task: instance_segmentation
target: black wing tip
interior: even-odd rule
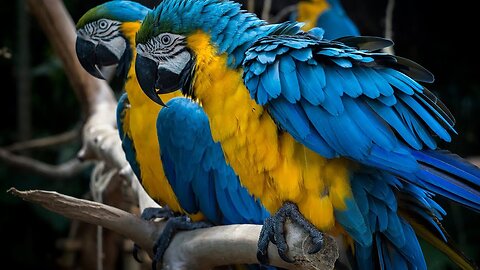
[[[346,36],[344,37],[338,38],[334,40],[342,43],[348,46],[356,48],[360,50],[366,50],[370,52],[377,51],[394,45],[394,42],[392,40],[380,37],[372,36]]]

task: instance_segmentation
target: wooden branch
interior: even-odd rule
[[[388,0],[387,7],[386,6],[385,26],[385,38],[391,40],[393,40],[393,13],[395,5],[395,0]],[[393,46],[389,46],[391,47],[384,48],[384,51],[388,53],[393,55],[395,54]]]
[[[278,23],[284,19],[288,19],[287,15],[291,14],[292,12],[296,11],[297,7],[297,5],[295,4],[290,5],[286,6],[279,11],[275,16],[270,19],[269,18],[269,23]]]
[[[34,139],[26,141],[19,142],[6,146],[2,147],[2,148],[11,152],[26,150],[42,148],[52,147],[64,144],[71,142],[80,137],[80,132],[78,128],[77,128],[58,134],[42,138]]]
[[[261,15],[261,19],[267,21],[269,20],[272,3],[272,0],[264,0],[264,3]]]
[[[220,226],[192,231],[180,232],[174,237],[164,256],[163,267],[167,269],[210,269],[217,266],[232,264],[251,264],[256,263],[256,247],[261,227],[260,225],[231,225],[227,226]],[[102,226],[131,239],[151,254],[154,242],[162,232],[165,222],[147,222],[129,213],[107,205],[71,197],[54,192],[37,190],[31,191],[21,191],[11,188],[8,192],[23,199],[40,205],[52,211],[70,218]],[[286,263],[279,257],[275,246],[270,244],[268,252],[271,264],[286,269],[332,269],[339,254],[336,242],[332,237],[325,235],[324,246],[321,251],[313,255],[306,253],[310,246],[309,237],[305,235],[304,231],[294,224],[287,222],[286,227],[286,234],[289,251],[288,255],[296,260],[295,264]]]
[[[51,165],[35,159],[24,156],[14,154],[4,149],[0,148],[0,160],[6,164],[13,167],[40,175],[49,178],[57,180],[64,179],[68,179],[82,172],[91,165],[91,162],[81,162],[75,158],[59,165]]]
[[[93,77],[84,70],[78,61],[75,50],[76,33],[74,24],[62,1],[60,0],[28,0],[28,4],[31,11],[36,17],[51,43],[56,53],[60,58],[65,69],[65,72],[82,106],[85,115],[89,115],[102,104],[116,104],[115,99],[111,90],[106,82]]]
[[[480,168],[480,156],[471,156],[473,157],[468,157],[467,160],[476,166]]]
[[[255,0],[248,0],[247,3],[247,11],[251,13],[255,13]]]

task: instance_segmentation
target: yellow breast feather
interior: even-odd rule
[[[161,106],[152,101],[143,93],[136,77],[134,64],[136,59],[135,38],[135,34],[140,26],[140,22],[128,22],[122,24],[122,33],[129,39],[133,57],[125,85],[125,90],[128,96],[130,107],[124,123],[124,130],[130,135],[135,147],[137,161],[139,165],[141,173],[141,182],[149,195],[155,200],[162,204],[166,204],[174,211],[183,212],[175,195],[165,175],[160,157],[160,148],[158,143],[156,127],[156,119]],[[181,93],[178,91],[170,94],[162,95],[162,99],[167,101],[176,96],[181,96]]]
[[[346,207],[345,200],[352,197],[349,179],[350,162],[345,159],[326,159],[315,153],[296,141],[291,135],[280,130],[266,110],[252,99],[242,80],[242,70],[235,70],[227,67],[227,55],[218,55],[207,34],[200,31],[187,37],[187,46],[195,52],[196,60],[196,67],[193,85],[196,94],[209,118],[213,139],[221,143],[227,161],[239,176],[242,183],[253,195],[259,199],[272,214],[286,201],[295,202],[307,219],[320,229],[326,231],[333,229],[335,224],[334,209],[342,210]]]

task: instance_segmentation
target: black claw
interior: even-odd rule
[[[269,242],[273,237],[273,230],[270,228],[274,225],[271,224],[271,220],[267,218],[265,221],[260,233],[260,237],[257,246],[257,260],[262,264],[267,265],[269,261],[268,258],[268,248]]]
[[[307,253],[312,254],[319,252],[323,246],[323,235],[318,231],[314,233],[319,235],[315,236],[311,234],[313,233],[309,233],[312,238],[312,246]]]
[[[191,230],[210,227],[213,225],[209,223],[201,221],[199,222],[192,222],[188,217],[184,216],[177,217],[173,217],[168,220],[165,225],[163,232],[157,240],[153,248],[154,256],[152,262],[152,269],[155,270],[158,264],[162,262],[163,256],[171,241],[173,237],[178,230]]]
[[[313,245],[308,252],[312,254],[320,251],[323,245],[323,234],[307,220],[303,216],[299,211],[297,206],[290,202],[286,202],[274,215],[266,219],[262,228],[258,244],[257,257],[258,261],[262,264],[268,264],[268,245],[270,241],[277,246],[279,256],[285,261],[291,263],[295,261],[287,256],[288,247],[284,233],[284,225],[287,217],[289,217],[292,221],[297,223],[306,230],[311,237]]]
[[[138,254],[141,249],[140,245],[139,247],[136,243],[134,243],[133,250],[133,256],[136,261],[140,263],[144,263],[143,262],[138,256]]]

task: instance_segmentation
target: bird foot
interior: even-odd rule
[[[267,265],[269,263],[268,256],[268,246],[270,241],[277,246],[279,256],[286,262],[292,263],[295,261],[287,256],[288,247],[284,233],[284,225],[287,217],[305,229],[311,237],[313,245],[308,252],[310,254],[316,253],[322,248],[323,242],[323,234],[316,228],[299,212],[298,208],[294,203],[286,202],[274,215],[266,219],[260,233],[257,252],[257,258],[261,264]]]
[[[157,207],[151,207],[145,208],[141,214],[141,219],[149,221],[153,220],[157,218],[171,218],[175,216],[175,213],[167,206],[161,208]],[[133,251],[133,256],[136,261],[140,263],[142,263],[141,259],[139,258],[138,254],[141,249],[142,248],[135,243],[134,242]]]
[[[152,262],[152,269],[155,270],[158,264],[162,262],[163,256],[171,241],[173,237],[178,230],[193,230],[201,228],[205,228],[214,226],[210,223],[202,221],[198,222],[193,222],[186,216],[179,216],[177,217],[173,217],[167,220],[163,231],[160,236],[155,243],[153,248],[153,252],[154,256]]]

